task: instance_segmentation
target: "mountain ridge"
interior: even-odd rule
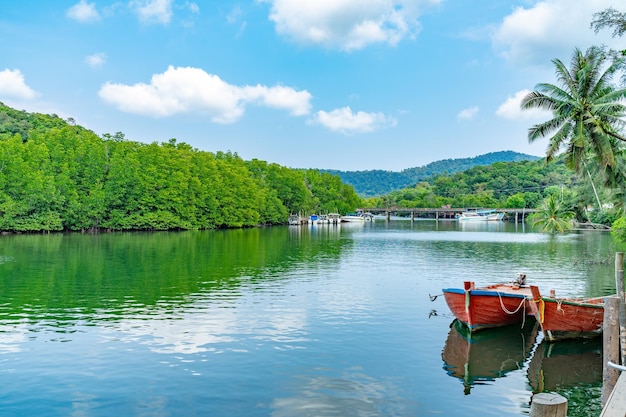
[[[321,170],[339,176],[343,182],[352,185],[357,193],[362,197],[373,197],[383,195],[393,191],[412,186],[433,176],[461,172],[476,166],[490,165],[497,162],[516,162],[528,160],[532,161],[541,159],[541,157],[507,150],[487,153],[474,157],[438,160],[420,167],[407,168],[400,171],[373,170],[357,171]]]

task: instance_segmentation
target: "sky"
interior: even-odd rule
[[[99,134],[122,132],[128,140],[149,143],[177,140],[207,152],[234,152],[246,160],[257,159],[293,168],[337,169],[345,171],[380,170],[399,171],[445,159],[466,158],[507,150],[543,157],[548,139],[528,143],[528,128],[550,117],[546,113],[519,110],[519,101],[540,82],[555,83],[553,58],[569,64],[574,49],[600,45],[624,50],[626,38],[612,38],[610,28],[596,33],[589,27],[595,13],[613,6],[613,0],[551,0],[242,0],[238,1],[168,0],[33,0],[3,1],[0,10],[0,102],[20,110],[59,115]]]

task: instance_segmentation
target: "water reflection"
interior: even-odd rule
[[[528,377],[530,384],[534,392],[553,392],[580,386],[586,386],[602,383],[602,338],[596,338],[587,340],[569,340],[556,343],[541,342],[537,347],[529,366]]]
[[[507,326],[502,328],[490,329],[471,334],[458,320],[453,320],[442,354],[444,368],[449,375],[462,380],[465,394],[469,394],[472,388],[505,376],[511,371],[523,369],[524,363],[529,359],[538,333],[537,323],[533,321],[527,323],[524,329],[520,329],[519,325]]]

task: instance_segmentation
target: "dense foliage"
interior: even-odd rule
[[[384,195],[396,190],[414,186],[420,182],[435,176],[452,174],[464,171],[477,166],[485,166],[500,162],[533,161],[541,158],[511,151],[502,151],[489,153],[471,158],[447,159],[433,162],[421,167],[409,168],[398,172],[379,170],[357,171],[337,171],[327,170],[326,172],[338,175],[344,182],[353,186],[358,194],[364,197],[372,197]]]
[[[421,182],[415,186],[391,192],[386,196],[368,199],[365,204],[369,207],[395,207],[410,208],[451,206],[461,208],[465,207],[536,208],[546,195],[554,190],[569,189],[579,182],[574,174],[567,169],[561,160],[548,164],[543,161],[522,161],[520,162],[498,162],[490,165],[474,167],[463,172],[450,175],[440,175]]]
[[[362,203],[352,186],[342,183],[339,177],[316,170],[295,170],[256,160],[245,162],[237,154],[219,152],[215,154],[198,150],[172,139],[168,142],[145,144],[126,140],[122,133],[100,137],[92,132],[57,117],[16,111],[0,103],[0,231],[17,231],[154,230],[225,228],[285,223],[289,213],[305,213],[331,211],[349,212]]]

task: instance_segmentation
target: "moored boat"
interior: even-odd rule
[[[520,274],[518,280],[512,283],[496,284],[478,288],[473,281],[465,281],[463,289],[455,288],[447,288],[442,290],[447,304],[453,315],[473,332],[484,329],[504,326],[524,322],[527,315],[532,315],[535,311],[530,309],[530,300],[532,296],[530,287],[525,284],[525,276]]]
[[[329,224],[340,224],[341,222],[341,215],[338,213],[329,213],[327,216]]]
[[[342,222],[355,222],[360,223],[372,221],[374,220],[374,215],[371,213],[366,213],[358,212],[356,213],[351,213],[341,217]]]
[[[537,286],[531,286],[534,314],[541,327],[546,341],[554,341],[577,338],[586,338],[599,336],[602,332],[604,315],[604,297],[588,298],[557,298],[552,291],[550,297],[542,296]]]
[[[288,224],[291,225],[298,225],[302,224],[302,220],[299,215],[295,214],[290,214],[288,218]]]
[[[460,221],[498,221],[504,219],[504,213],[500,213],[495,210],[468,210],[458,215],[457,218]]]

